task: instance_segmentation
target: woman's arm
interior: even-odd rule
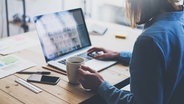
[[[120,51],[120,55],[118,61],[124,65],[127,66],[130,64],[131,56],[132,58],[132,54],[133,53],[129,52],[122,51],[121,53]]]
[[[131,82],[130,80],[131,87],[131,91],[134,95],[135,103],[138,104],[163,104],[164,88],[163,90],[164,78],[164,70],[163,66],[164,66],[163,60],[163,56],[159,48],[153,39],[147,36],[142,36],[138,38],[136,43],[135,43],[130,66]]]
[[[105,99],[107,103],[112,104],[162,104],[163,102],[163,78],[162,74],[163,70],[161,68],[161,55],[158,48],[157,47],[151,38],[147,37],[140,37],[136,42],[135,44],[130,66],[131,78],[130,87],[131,85],[131,92],[129,93],[123,91],[118,89],[111,85],[106,82],[103,82],[98,88],[98,93]]]

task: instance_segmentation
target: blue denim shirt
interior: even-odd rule
[[[127,93],[127,92],[118,89],[111,85],[106,81],[101,84],[98,88],[98,92],[102,98],[104,98],[108,104],[184,104],[184,97],[183,99],[184,91],[184,12],[183,11],[179,12],[172,12],[164,13],[155,18],[153,22],[148,27],[144,29],[143,33],[138,37],[135,43],[130,63],[130,74],[131,76],[130,81],[130,85],[131,91]],[[127,53],[121,52],[121,57],[123,61],[124,57],[124,53],[127,60]]]

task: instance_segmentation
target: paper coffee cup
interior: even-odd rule
[[[83,58],[78,56],[73,56],[75,57],[71,57],[66,60],[66,65],[67,75],[69,82],[69,83],[74,84],[79,84],[78,80],[78,76],[77,71],[78,73],[77,69],[78,70],[83,63],[84,65],[84,59]]]

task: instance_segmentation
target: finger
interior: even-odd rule
[[[93,47],[88,50],[89,51],[96,50],[97,48],[98,47]]]
[[[97,55],[93,58],[100,59],[105,59],[107,56],[107,54],[103,54],[101,55]]]
[[[83,87],[83,88],[87,89],[88,87],[87,88],[87,84],[85,80],[85,79],[80,80],[82,79],[79,80],[79,81]]]
[[[103,49],[98,47],[94,47],[90,49],[86,52],[90,53],[98,51],[103,51]]]
[[[79,69],[78,72],[78,79],[80,83],[84,83],[83,82],[85,79],[86,73],[87,72],[82,69]]]
[[[96,71],[92,69],[87,66],[82,65],[81,68],[92,73],[96,73]]]
[[[86,71],[81,68],[78,69],[78,73],[81,77],[82,76],[86,75]]]
[[[83,85],[84,84],[84,80],[86,79],[83,78],[79,78],[79,82]]]
[[[85,87],[85,89],[88,88],[88,84],[89,80],[88,82],[87,78],[88,80],[87,75],[88,77],[91,73],[88,72],[83,70],[84,69],[79,69],[79,71],[81,74],[80,76],[79,74],[78,82],[79,80],[79,84],[80,82],[84,89]]]
[[[79,79],[79,83],[84,87],[82,88],[86,88],[86,84],[85,79]]]
[[[88,54],[98,51],[95,49],[91,49],[87,51]]]

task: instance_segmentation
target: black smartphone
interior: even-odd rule
[[[49,76],[38,74],[33,74],[26,80],[29,82],[35,82],[47,84],[55,85],[59,82],[60,78],[55,76]]]

